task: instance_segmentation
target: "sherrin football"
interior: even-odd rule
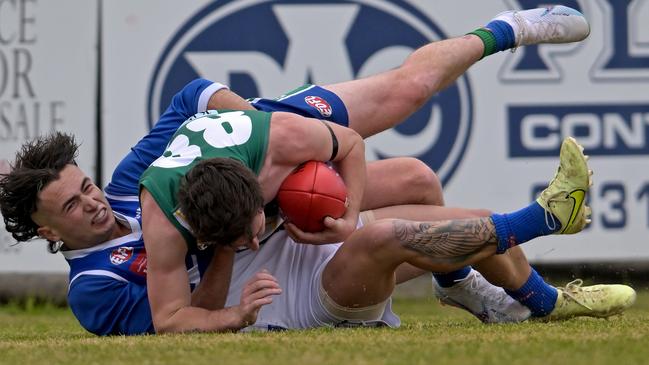
[[[284,216],[292,223],[305,232],[319,232],[325,228],[323,222],[325,217],[339,218],[343,216],[346,210],[347,191],[344,182],[338,173],[327,163],[316,161],[309,161],[297,167],[284,181],[279,188],[277,197],[279,206]]]

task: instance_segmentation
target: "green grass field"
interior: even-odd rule
[[[649,292],[642,292],[634,307],[624,315],[607,320],[583,318],[559,323],[536,323],[484,325],[462,311],[448,307],[442,307],[431,299],[396,299],[394,308],[401,316],[403,324],[400,329],[324,329],[268,333],[242,334],[201,334],[99,338],[85,332],[67,309],[44,306],[0,306],[0,364],[84,364],[282,364],[507,364],[511,363],[548,365],[555,364],[587,365],[608,364],[649,364]]]

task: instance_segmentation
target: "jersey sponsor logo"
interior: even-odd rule
[[[174,211],[173,215],[176,219],[179,224],[187,230],[187,231],[192,232],[192,231],[188,222],[187,221],[186,217],[179,207],[178,209]]]
[[[110,257],[110,262],[115,265],[120,265],[126,262],[132,257],[133,253],[133,247],[119,247],[111,252]]]
[[[134,260],[133,261],[129,266],[129,270],[134,273],[140,276],[146,276],[147,270],[147,258],[146,253],[147,252],[143,251],[139,253],[138,253]]]
[[[308,96],[303,100],[309,105],[313,107],[324,117],[330,117],[332,114],[332,108],[327,101],[317,96]]]
[[[162,52],[150,82],[148,104],[150,125],[157,120],[171,98],[184,85],[198,76],[227,84],[244,97],[275,97],[306,83],[325,85],[341,81],[362,78],[397,67],[414,50],[429,42],[447,38],[434,21],[408,2],[401,0],[279,0],[275,1],[261,0],[239,1],[226,0],[211,2],[186,21],[170,39]],[[424,161],[437,172],[443,183],[448,183],[463,158],[470,135],[473,116],[471,88],[468,79],[463,76],[454,84],[434,97],[400,126],[367,140],[366,149],[368,159],[377,159],[399,156],[414,156]],[[330,108],[316,104],[316,108],[324,115],[330,112]]]

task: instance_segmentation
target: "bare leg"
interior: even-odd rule
[[[402,122],[434,95],[451,84],[482,56],[484,48],[483,43],[477,36],[468,35],[461,37],[434,42],[420,48],[411,54],[399,68],[361,79],[324,86],[342,99],[349,113],[350,127],[365,138],[390,128]]]
[[[396,275],[396,285],[401,284],[425,274],[430,274],[430,272],[426,270],[421,269],[412,265],[408,263],[403,263],[397,268],[395,273]]]
[[[474,34],[461,37],[434,42],[415,50],[399,68],[368,77],[324,86],[341,98],[347,109],[349,117],[349,126],[365,138],[390,128],[400,123],[417,110],[434,95],[451,84],[482,56],[484,47],[482,41]],[[230,91],[224,89],[214,94],[209,101],[208,109],[252,109],[245,99]]]
[[[482,39],[475,35],[470,35],[431,43],[420,48],[411,54],[399,68],[363,79],[332,85],[324,86],[341,97],[348,109],[351,127],[365,137],[375,134],[398,124],[420,107],[432,96],[447,87],[485,54],[489,54],[515,46],[544,43],[566,43],[580,41],[586,38],[591,30],[584,16],[574,10],[564,7],[557,7],[557,12],[539,8],[526,11],[499,15],[496,19],[507,23],[515,39],[486,49]],[[497,44],[493,28],[482,37],[490,35]],[[557,32],[544,32],[550,23]],[[503,35],[502,30],[495,33]]]
[[[497,286],[512,290],[519,289],[525,282],[531,273],[531,268],[521,248],[517,246],[510,249],[504,254],[492,256],[473,265],[479,272],[483,274],[488,281]],[[393,218],[397,218],[413,220],[440,220],[470,218],[487,217],[491,215],[491,211],[483,209],[478,209],[456,208],[450,207],[399,206],[382,209],[378,209],[373,212],[376,219]],[[405,274],[399,278],[408,278]]]
[[[472,266],[478,271],[491,283],[497,286],[510,290],[515,290],[521,288],[525,283],[529,277],[532,269],[523,252],[520,246],[515,246],[503,254],[492,256]]]
[[[354,307],[363,307],[381,302],[391,296],[395,283],[395,271],[400,264],[407,262],[419,268],[430,271],[450,271],[477,262],[495,254],[497,240],[494,225],[488,217],[470,219],[429,222],[419,222],[386,219],[374,222],[354,232],[340,248],[324,270],[322,280],[324,288],[332,299],[341,306]]]

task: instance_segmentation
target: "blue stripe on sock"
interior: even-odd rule
[[[434,278],[441,287],[446,288],[450,287],[454,285],[459,281],[466,278],[470,274],[471,270],[471,266],[466,266],[462,268],[451,272],[445,273],[433,273]]]
[[[515,212],[506,214],[493,214],[491,218],[495,226],[498,239],[497,253],[504,253],[508,248],[524,243],[536,237],[552,234],[560,229],[560,225],[558,219],[552,220],[557,224],[551,228],[546,222],[546,212],[544,208],[536,202],[534,202],[528,206]]]
[[[506,214],[494,214],[489,218],[491,218],[496,230],[496,234],[498,239],[497,248],[497,254],[501,254],[503,253],[516,244],[515,238],[513,235],[511,227],[509,225],[509,221]]]
[[[533,268],[530,275],[530,276],[524,285],[520,288],[516,290],[506,290],[507,293],[513,298],[530,309],[533,317],[542,317],[550,314],[554,309],[558,295],[557,289],[547,284]]]
[[[507,22],[500,20],[495,20],[488,23],[485,27],[489,29],[495,37],[496,41],[496,51],[503,51],[515,47],[515,35],[513,29]]]

